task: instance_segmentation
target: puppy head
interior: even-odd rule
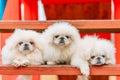
[[[110,41],[103,39],[98,39],[95,43],[91,53],[90,56],[89,63],[92,65],[97,65],[110,64],[114,64],[115,62],[115,50],[114,46]]]
[[[66,46],[71,44],[72,40],[71,36],[66,34],[57,34],[53,36],[53,44],[60,46]]]
[[[91,55],[90,60],[89,58],[89,63],[92,65],[101,65],[105,64],[106,58],[106,56],[104,55]]]
[[[38,39],[39,35],[37,32],[30,30],[26,30],[16,29],[12,35],[11,36],[11,37],[6,40],[6,44],[8,45],[10,49],[19,53],[27,54],[33,52],[37,47],[39,50],[39,45],[38,47],[39,43],[38,45],[39,37]]]
[[[34,41],[30,40],[31,41],[27,40],[28,41],[21,40],[23,41],[19,41],[16,45],[15,47],[19,52],[24,53],[32,52],[35,48],[35,45]]]
[[[46,33],[47,36],[46,37],[48,41],[48,43],[54,45],[62,47],[61,46],[63,47],[71,45],[73,43],[74,43],[78,42],[80,38],[78,30],[74,27],[68,23],[64,22],[59,22],[61,23],[56,23],[48,27],[47,31],[46,29],[45,32],[42,34],[45,35]]]

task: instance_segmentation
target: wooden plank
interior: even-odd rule
[[[65,20],[66,22],[68,22],[77,27],[80,31],[81,32],[120,32],[120,20],[114,20],[116,21],[108,20],[71,20],[73,21],[69,20]],[[50,25],[56,22],[60,22],[65,21],[63,20],[59,21],[60,20],[56,21],[57,20],[53,21],[55,20],[51,21],[40,21],[42,22],[36,21],[23,21],[25,22],[21,21],[1,21],[0,24],[0,32],[7,32],[11,31],[16,28],[32,29],[36,30],[40,31],[38,30],[43,30],[45,29]]]
[[[4,65],[6,66],[1,65],[0,68],[0,74],[7,75],[25,74],[40,75],[81,75],[81,71],[80,73],[79,69],[69,65],[45,65],[37,66],[21,67],[17,68],[12,66],[8,66]],[[90,73],[91,71],[90,75],[105,75],[103,76],[108,75],[120,75],[120,64],[116,64],[118,65],[112,65],[96,66],[91,66],[90,69]]]
[[[49,20],[64,20],[62,19],[69,20],[110,20],[111,18],[111,1],[109,2],[101,2],[95,3],[96,2],[91,3],[93,2],[89,3],[82,3],[72,4],[74,3],[67,5],[69,4],[57,4],[57,5],[55,4],[48,4],[50,5],[44,4],[43,0],[42,1],[44,5],[45,13],[48,21]],[[58,2],[58,0],[56,0],[54,1]],[[85,0],[81,0],[82,1],[87,1]],[[92,0],[95,1],[99,1],[97,0]],[[71,2],[71,0],[67,0],[69,1]],[[66,1],[66,0],[64,1],[65,3]],[[52,3],[53,3],[53,0],[52,1]],[[73,0],[75,1],[77,0],[75,0]],[[79,2],[80,0],[78,0]],[[47,0],[46,2],[48,2]]]

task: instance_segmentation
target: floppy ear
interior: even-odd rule
[[[14,42],[15,44],[14,40],[14,36],[12,35],[7,39],[5,41],[5,46],[7,46],[9,48],[13,49],[14,45],[15,46]]]
[[[53,38],[54,36],[53,35],[48,33],[50,35],[46,35],[46,38],[48,43],[52,43],[53,42]]]
[[[115,64],[116,62],[115,58],[108,58],[105,63],[106,64]]]
[[[48,32],[44,31],[41,35],[41,37],[48,45],[48,43],[52,43],[54,35],[49,31]]]
[[[36,48],[40,50],[39,51],[43,52],[43,48],[40,46],[39,46]]]
[[[12,50],[14,48],[15,44],[14,45],[12,39],[7,39],[6,42],[5,46],[6,46],[8,50]]]
[[[18,34],[16,33],[21,33],[26,30],[23,29],[17,28],[16,28],[13,33]]]
[[[90,53],[91,55],[90,49],[86,49],[83,54],[86,55],[83,57],[87,60],[89,60],[91,56]]]
[[[110,49],[112,50],[108,49],[109,50],[111,51],[108,53],[106,53],[106,59],[107,57],[106,62],[106,64],[115,64],[116,63],[115,54],[115,49],[113,48],[114,49]]]
[[[40,51],[43,51],[43,46],[42,42],[38,42],[40,43],[36,43],[37,47]]]
[[[20,29],[16,28],[18,29],[15,29],[11,36],[7,39],[6,39],[5,43],[7,44],[14,40],[15,38],[15,36],[20,35],[18,34],[23,33],[21,32],[25,30]]]
[[[25,30],[19,29],[15,29],[13,33],[10,37],[5,40],[5,42],[6,46],[7,46],[11,49],[15,48],[13,47],[16,46],[16,41],[18,37],[19,39],[19,35]]]
[[[41,33],[35,33],[37,34],[33,36],[33,39],[36,46],[40,51],[43,51],[43,41],[44,41],[41,37]]]

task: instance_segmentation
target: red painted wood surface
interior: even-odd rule
[[[114,20],[116,21],[108,20],[63,20],[59,21],[56,20],[52,21],[40,21],[42,22],[38,21],[23,21],[25,22],[21,21],[1,21],[0,24],[0,32],[11,32],[11,30],[18,28],[29,29],[40,30],[38,31],[46,29],[49,25],[51,25],[56,22],[60,22],[63,21],[68,22],[72,25],[79,29],[81,33],[82,32],[107,32],[105,33],[114,32],[120,32],[120,20]]]
[[[44,7],[47,18],[47,20],[106,20],[111,19],[111,2],[93,2],[89,3],[80,3],[76,4],[78,3],[74,4],[56,4],[58,5],[54,4],[48,4],[50,5],[44,4]],[[93,1],[97,1],[99,0],[95,0]],[[81,0],[84,1],[86,0]],[[68,0],[70,1],[72,0]]]
[[[24,4],[24,20],[38,20],[38,5],[37,1],[39,0],[22,0]]]
[[[5,9],[3,17],[3,20],[20,20],[21,19],[20,8],[20,0],[7,0],[6,8]]]
[[[120,19],[120,14],[119,16],[120,12],[120,4],[119,6],[120,2],[119,0],[113,0],[114,2],[114,13],[115,19]]]
[[[94,2],[110,2],[112,0],[43,0],[41,1],[45,4],[50,4],[48,5],[53,4],[68,4],[81,3],[87,3],[91,2],[89,3]]]
[[[104,21],[98,21],[95,20],[91,21],[67,21],[69,22],[73,25],[77,27],[79,29],[85,31],[87,30],[87,31],[91,30],[96,31],[97,28],[99,30],[96,32],[101,32],[101,30],[99,29],[101,29],[105,32],[120,32],[119,30],[120,28],[118,25],[120,25],[120,21],[119,20],[113,21],[108,20],[103,22]],[[41,30],[41,28],[44,29],[46,29],[48,25],[50,25],[58,21],[51,21],[43,22],[39,22],[35,21],[37,22],[0,22],[0,29],[0,31],[5,32],[8,30],[8,31],[12,29],[9,29],[8,25],[11,25],[11,28],[14,29],[15,29],[18,24],[19,26],[19,28],[31,29],[39,30]],[[100,26],[102,27],[88,26],[89,25],[87,24],[98,25],[96,26]],[[35,28],[35,27],[31,27],[34,25],[37,27],[36,28],[36,29]],[[103,28],[102,25],[104,24],[107,24],[105,25],[104,26]],[[60,77],[60,79],[64,79],[62,78]],[[1,27],[1,26],[5,26],[3,27]],[[88,27],[90,28],[88,29],[87,27]],[[108,31],[109,28],[110,31]],[[5,37],[5,33],[4,36]],[[4,41],[4,40],[1,40],[3,41]],[[74,78],[73,76],[72,78]],[[3,38],[4,39],[6,38]]]
[[[1,65],[0,68],[0,74],[14,75],[17,74],[26,74],[41,75],[81,75],[81,73],[79,69],[69,65],[43,65],[37,66],[21,67],[17,68],[12,66]],[[102,76],[109,75],[120,75],[120,65],[118,64],[116,65],[112,65],[96,66],[90,66],[90,75],[104,75]]]
[[[115,45],[117,49],[115,50],[117,50],[116,54],[117,64],[120,64],[120,33],[116,33],[115,36]],[[115,9],[114,13],[115,11],[114,15],[115,13],[114,17],[115,15],[115,20],[119,20],[120,18],[120,7],[119,3],[120,5],[120,0],[114,0],[114,6],[115,4],[114,8],[115,6],[114,10]],[[120,77],[117,77],[117,80],[120,80]]]

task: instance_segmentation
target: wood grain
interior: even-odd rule
[[[0,74],[7,75],[25,74],[40,75],[81,75],[81,73],[79,69],[69,65],[45,65],[37,66],[21,67],[17,68],[12,66],[4,65],[5,66],[1,65],[0,68]],[[112,65],[96,66],[91,66],[90,69],[90,75],[94,76],[97,75],[105,75],[103,76],[107,75],[105,76],[110,75],[120,75],[120,66],[119,64],[117,65]]]
[[[84,3],[70,4],[48,4],[50,5],[44,4],[44,7],[47,18],[47,20],[87,20],[92,19],[90,20],[95,19],[100,20],[100,19],[104,20],[102,19],[111,19],[111,2],[90,2],[86,3],[88,2]]]
[[[68,22],[80,30],[80,32],[120,32],[120,20],[114,20],[116,21],[108,20],[54,20],[52,21],[40,21],[42,22],[36,21],[23,21],[25,22],[19,21],[1,21],[0,24],[0,32],[8,32],[12,31],[17,28],[30,29],[32,29],[37,30],[37,31],[46,29],[46,28],[54,23],[59,22],[64,22],[62,21]]]

